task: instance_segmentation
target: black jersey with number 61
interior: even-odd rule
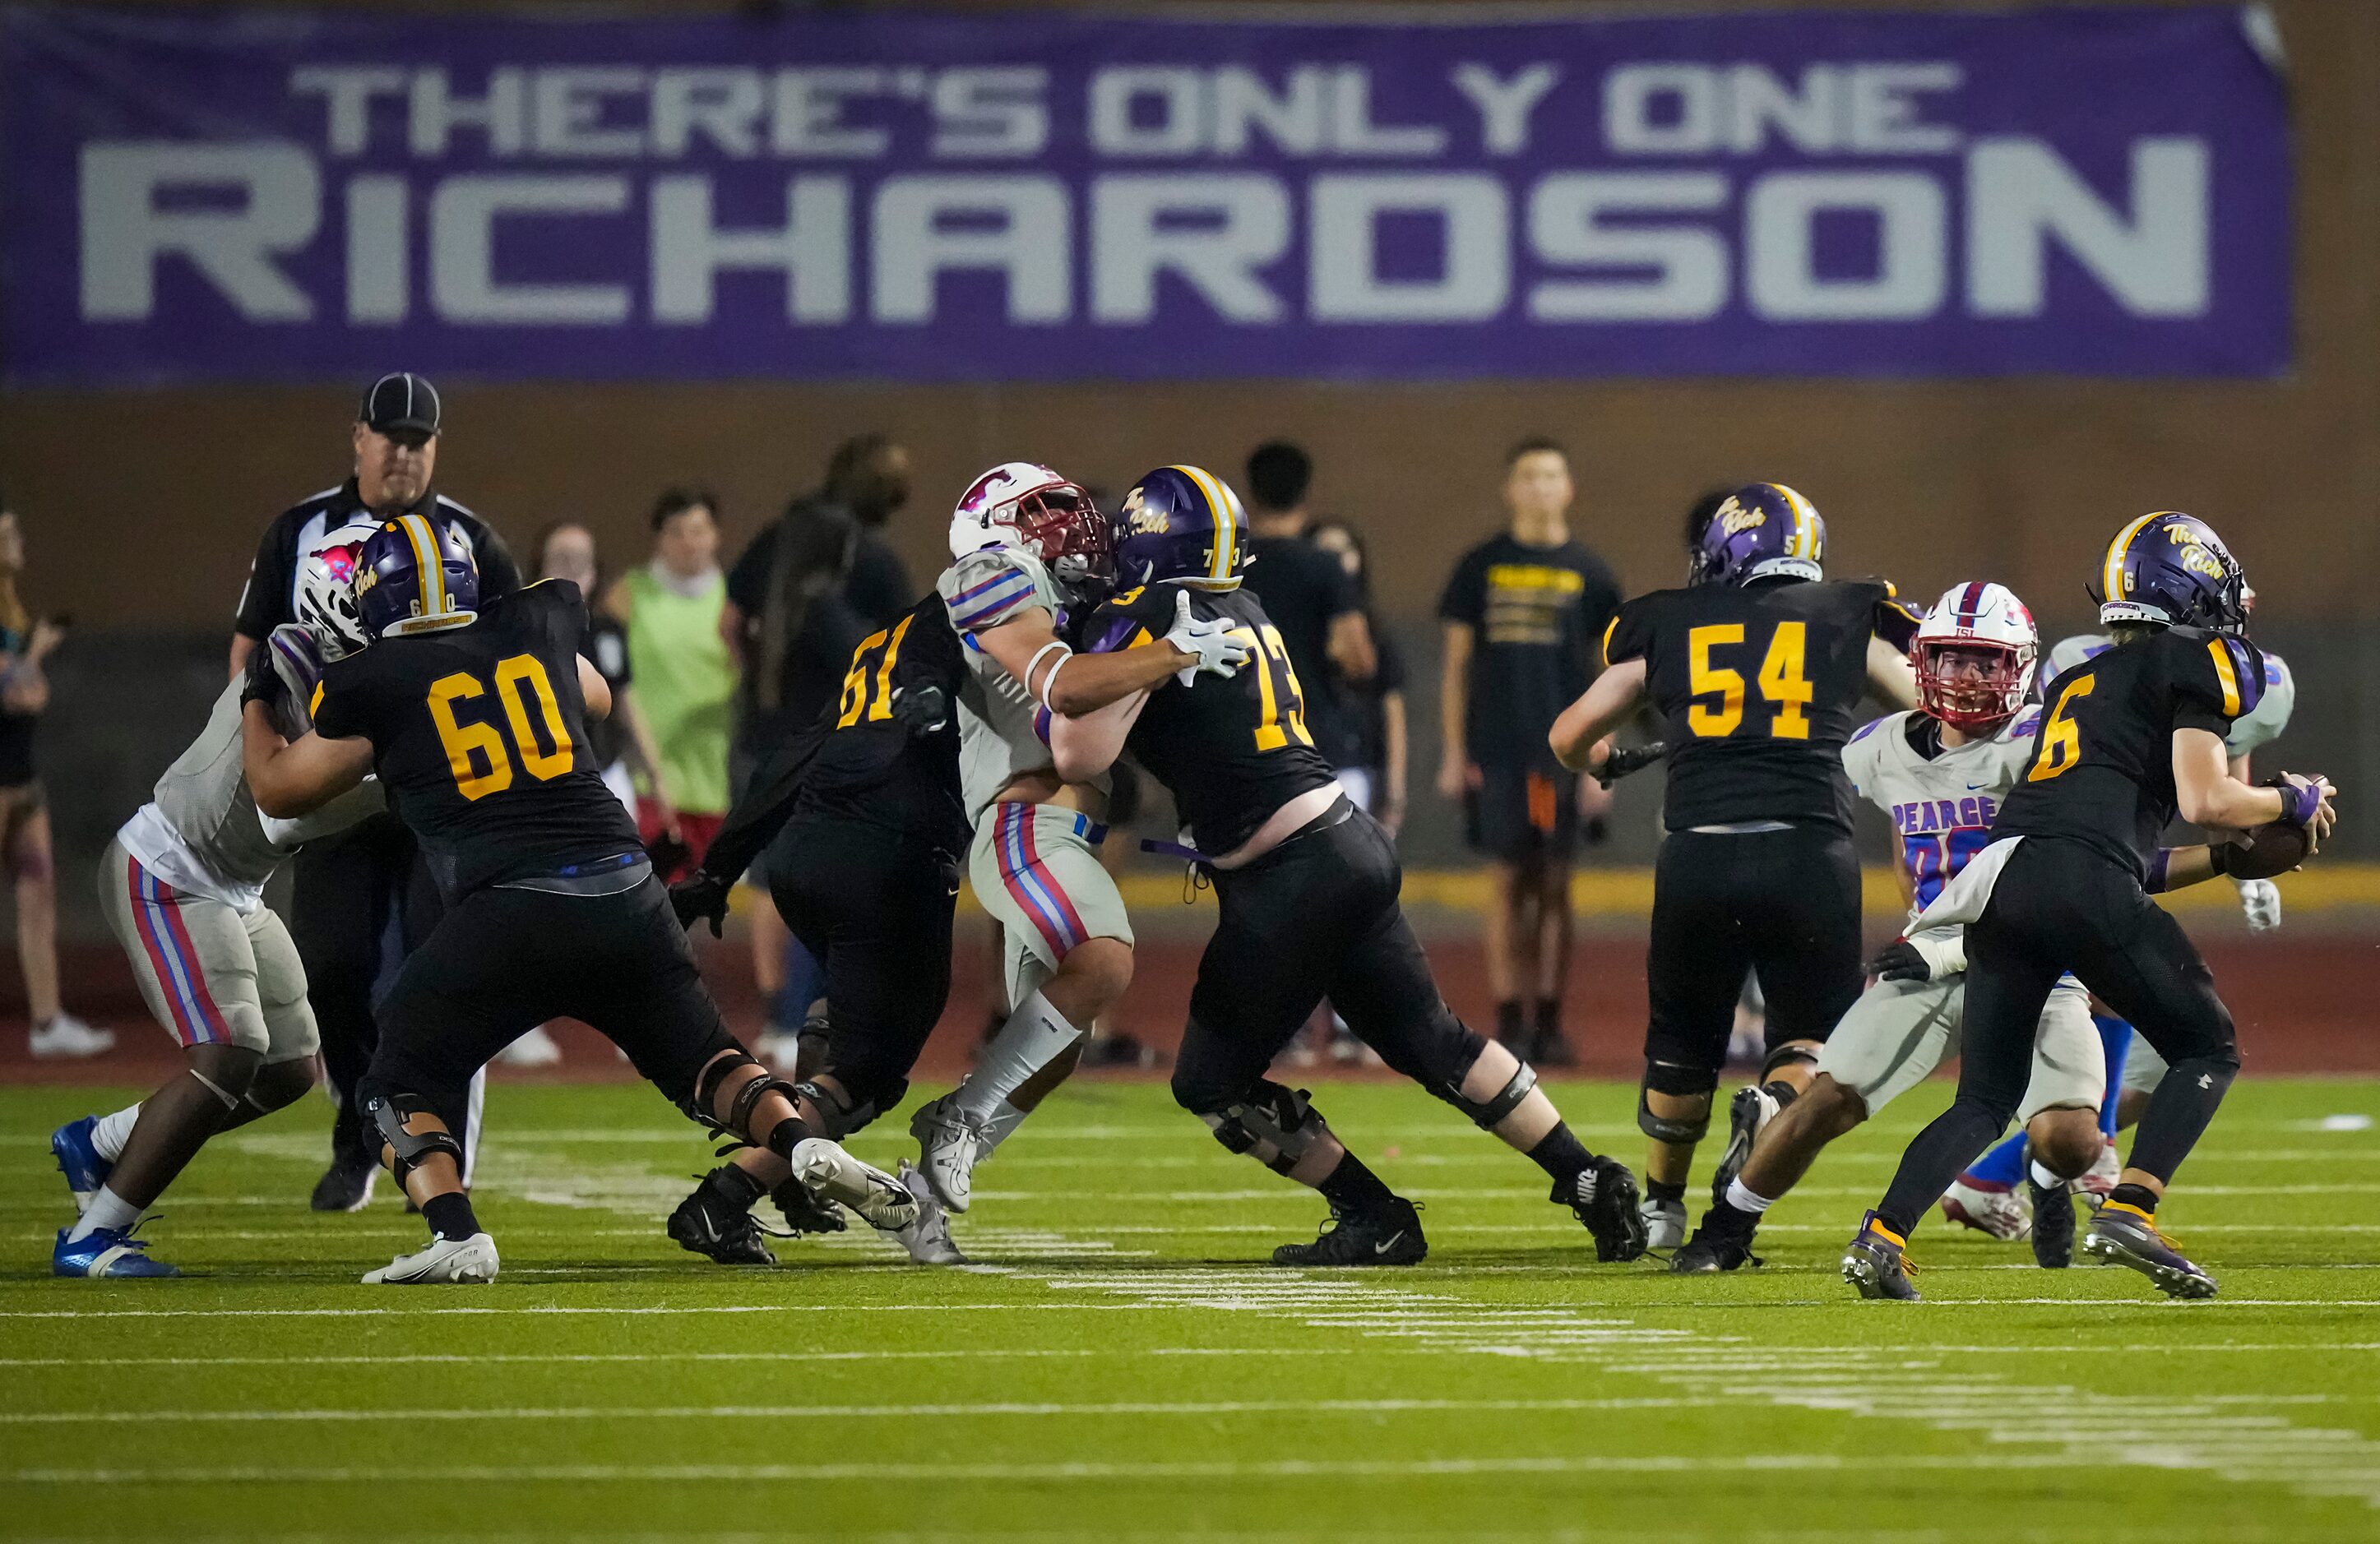
[[[2238,638],[2177,626],[2131,639],[2084,660],[2051,682],[2033,759],[2000,808],[1991,835],[2075,838],[2141,875],[2178,807],[2172,766],[2172,735],[2180,729],[2201,729],[2223,739],[2233,721],[2254,708],[2266,685],[2263,657],[2253,645]]]
[[[451,631],[383,639],[326,668],[314,713],[315,730],[327,738],[366,737],[373,746],[375,768],[400,817],[418,838],[449,901],[492,884],[581,872],[639,849],[636,829],[617,798],[603,784],[587,736],[577,650],[586,624],[578,589],[567,581],[547,581],[482,605],[477,621]]]
[[[1655,592],[1626,602],[1605,635],[1606,664],[1645,659],[1648,699],[1665,718],[1669,767],[1664,814],[1668,829],[1768,821],[1852,827],[1852,795],[1840,758],[1866,686],[1869,642],[1879,631],[1899,646],[1915,624],[1882,581],[1833,582],[1768,581],[1743,586],[1710,585]]]
[[[1169,681],[1155,689],[1130,734],[1129,747],[1146,769],[1170,790],[1200,853],[1221,856],[1241,845],[1278,809],[1304,793],[1335,782],[1303,720],[1304,696],[1283,641],[1255,596],[1244,589],[1216,592],[1160,585],[1127,589],[1101,604],[1086,622],[1082,635],[1091,652],[1113,652],[1148,642],[1173,627],[1177,594],[1187,593],[1198,618],[1228,618],[1252,657],[1230,678],[1200,674],[1187,686]]]

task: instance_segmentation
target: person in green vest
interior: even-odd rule
[[[652,509],[652,560],[619,579],[605,598],[605,608],[625,628],[630,666],[643,714],[660,754],[659,775],[639,790],[637,814],[639,835],[650,845],[661,841],[657,866],[672,878],[698,862],[731,802],[728,760],[738,671],[721,629],[727,585],[720,562],[719,500],[706,488],[676,486],[662,492]]]

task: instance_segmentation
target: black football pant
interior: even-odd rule
[[[951,986],[953,916],[959,873],[956,856],[887,827],[844,819],[799,818],[788,824],[770,845],[765,864],[774,902],[789,928],[823,968],[829,1021],[826,1059],[818,1071],[832,1076],[855,1102],[849,1131],[900,1105],[910,1072],[943,1010]]]
[[[1878,1212],[1887,1225],[1905,1236],[1961,1170],[1999,1136],[2015,1112],[2026,1083],[2041,1009],[2058,978],[2069,970],[2117,1016],[2128,1020],[2170,1066],[2136,1131],[2128,1164],[2168,1181],[2209,1123],[2240,1067],[2232,1018],[2216,992],[2211,973],[2177,921],[2147,898],[2132,871],[2080,842],[2034,836],[2020,842],[2006,862],[1984,911],[1966,930],[1967,970],[1960,1085],[1955,1103],[1913,1140]]]
[[[371,1000],[392,921],[408,954],[436,927],[444,909],[412,835],[395,814],[383,813],[328,838],[307,843],[294,858],[291,933],[308,978],[308,995],[320,1029],[324,1072],[335,1100],[334,1158],[350,1162],[369,1161],[370,1146],[362,1137],[355,1094],[380,1038]],[[467,1099],[440,1114],[469,1150]]]
[[[1172,1085],[1178,1104],[1200,1116],[1220,1115],[1249,1099],[1273,1059],[1327,995],[1352,1030],[1390,1067],[1451,1103],[1485,1043],[1444,1005],[1427,960],[1398,904],[1402,873],[1392,844],[1378,823],[1342,798],[1312,826],[1243,869],[1213,872],[1220,918],[1201,960]]]
[[[613,1041],[645,1078],[685,1111],[691,1104],[699,1070],[722,1050],[738,1049],[702,983],[662,885],[649,875],[634,888],[603,897],[492,887],[461,899],[407,959],[381,1007],[381,1040],[357,1092],[358,1107],[407,1095],[443,1115],[486,1061],[528,1029],[556,1016],[580,1019]]]
[[[1767,1002],[1767,1044],[1769,1051],[1795,1040],[1824,1041],[1863,990],[1860,871],[1850,836],[1821,826],[1794,826],[1773,831],[1729,833],[1678,831],[1667,836],[1657,861],[1647,965],[1650,1014],[1645,1049],[1647,1063],[1665,1067],[1665,1092],[1685,1093],[1717,1089],[1747,969],[1755,972]]]

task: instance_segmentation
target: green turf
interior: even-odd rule
[[[115,1102],[87,1090],[0,1090],[0,1202],[12,1267],[0,1274],[0,1536],[111,1536],[1184,1538],[2299,1541],[2380,1536],[2380,1130],[2324,1130],[2326,1115],[2380,1116],[2380,1083],[2245,1082],[2236,1090],[2165,1219],[2223,1283],[2216,1303],[2167,1304],[2127,1271],[2035,1272],[2025,1250],[1929,1224],[1914,1243],[1926,1305],[1862,1304],[1835,1275],[1837,1251],[1914,1127],[1948,1097],[1935,1083],[1831,1152],[1764,1233],[1767,1269],[1723,1278],[1672,1279],[1651,1263],[1599,1268],[1531,1167],[1417,1092],[1377,1085],[1324,1088],[1318,1103],[1393,1185],[1425,1201],[1433,1252],[1419,1269],[1333,1275],[1275,1273],[1258,1263],[1274,1242],[1312,1234],[1315,1199],[1219,1149],[1153,1085],[1079,1085],[1062,1093],[988,1169],[958,1236],[983,1268],[938,1273],[892,1263],[872,1239],[784,1245],[777,1269],[720,1270],[674,1248],[658,1225],[709,1151],[652,1093],[622,1088],[495,1090],[479,1209],[504,1250],[503,1280],[489,1288],[363,1289],[353,1278],[420,1236],[388,1195],[354,1218],[308,1214],[325,1121],[314,1103],[216,1144],[164,1203],[149,1236],[192,1277],[174,1283],[57,1283],[45,1273],[50,1234],[69,1210],[42,1145],[53,1123]],[[1591,1144],[1637,1156],[1628,1089],[1574,1084],[1554,1090]],[[892,1119],[853,1146],[889,1166],[906,1123]]]

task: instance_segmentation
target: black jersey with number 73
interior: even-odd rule
[[[1852,796],[1840,757],[1866,687],[1869,641],[1881,631],[1898,646],[1905,644],[1915,619],[1893,601],[1891,585],[1879,582],[1766,581],[1743,586],[1709,585],[1656,592],[1627,601],[1605,635],[1606,664],[1645,659],[1648,699],[1665,719],[1669,767],[1664,814],[1668,829],[1774,821],[1852,828]]]
[[[588,741],[577,653],[586,622],[577,586],[554,579],[483,604],[475,622],[450,631],[383,639],[326,668],[314,713],[315,730],[327,738],[366,737],[373,746],[375,769],[404,822],[416,834],[449,901],[492,884],[591,871],[640,849],[636,828],[617,798],[604,786]]]
[[[1252,655],[1233,676],[1199,675],[1187,687],[1171,679],[1155,689],[1132,730],[1128,747],[1146,769],[1169,790],[1199,852],[1220,856],[1240,846],[1289,801],[1336,780],[1303,720],[1304,695],[1281,637],[1253,594],[1244,589],[1219,592],[1189,589],[1193,610],[1199,618],[1227,618]],[[1100,605],[1085,624],[1082,635],[1092,652],[1113,652],[1148,642],[1173,627],[1178,587],[1160,585],[1123,591]]]
[[[1991,835],[2075,838],[2141,874],[2177,810],[2178,797],[2172,768],[2172,737],[2179,729],[2201,729],[2223,739],[2234,720],[2253,709],[2265,691],[2265,674],[2261,652],[2242,639],[2178,626],[2134,638],[2090,657],[2052,681],[2045,694],[2045,712],[2033,759],[2000,809]]]

